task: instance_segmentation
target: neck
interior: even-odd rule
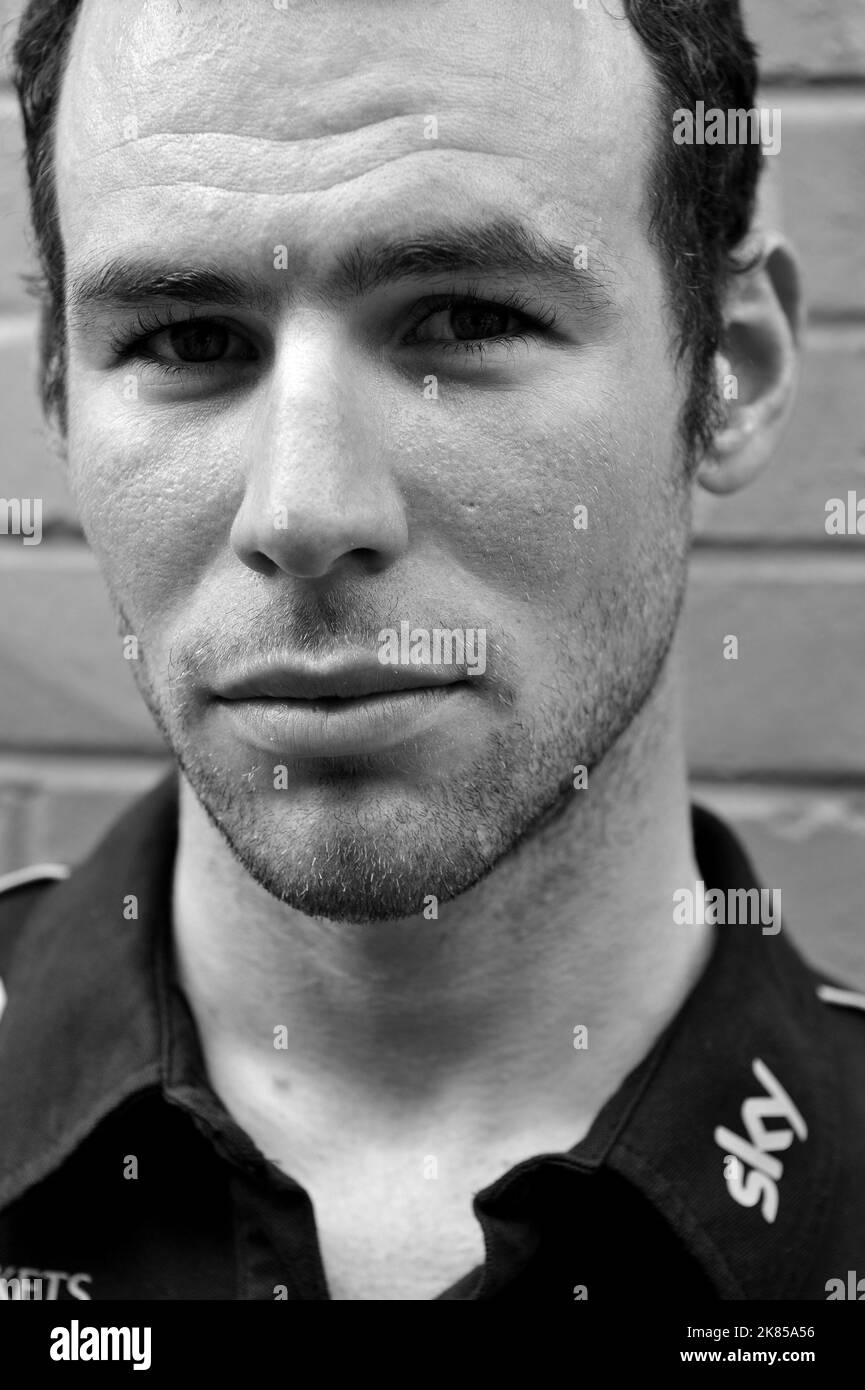
[[[673,924],[673,893],[700,877],[694,859],[675,677],[670,664],[638,718],[567,808],[528,838],[478,885],[438,909],[438,917],[358,926],[309,918],[277,901],[248,876],[182,781],[179,847],[175,873],[174,928],[179,976],[200,1031],[206,1062],[217,1091],[234,1088],[228,1074],[264,1088],[289,1075],[293,1086],[366,1110],[379,1121],[389,1113],[429,1124],[431,1112],[450,1116],[464,1104],[479,1125],[517,1114],[526,1123],[569,1098],[567,1119],[571,1144],[673,1015],[706,962],[710,929]],[[585,1048],[577,1051],[576,1026],[586,1027]],[[276,1048],[274,1030],[285,1025]]]

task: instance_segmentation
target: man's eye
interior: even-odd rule
[[[491,304],[477,303],[446,308],[430,314],[414,332],[414,341],[447,340],[464,341],[506,336],[519,331],[525,324],[525,320],[508,308]]]
[[[232,329],[214,320],[194,319],[174,324],[150,335],[141,345],[144,355],[152,360],[176,364],[203,365],[230,360],[253,360],[256,355],[250,344]]]
[[[554,311],[535,305],[528,311],[514,295],[508,303],[496,303],[473,296],[445,295],[418,306],[414,324],[404,342],[410,346],[425,344],[435,345],[442,351],[482,356],[486,348],[500,344],[505,347],[541,336],[554,325],[556,316]]]

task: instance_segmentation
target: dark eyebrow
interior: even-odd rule
[[[515,219],[501,218],[478,226],[447,225],[410,237],[386,237],[363,241],[338,257],[332,269],[321,274],[320,291],[330,302],[364,296],[389,283],[444,274],[477,274],[513,276],[544,282],[585,309],[598,313],[612,304],[604,273],[574,266],[575,245],[555,241]],[[154,301],[177,301],[191,306],[208,304],[272,311],[281,296],[286,272],[246,279],[216,266],[201,263],[170,268],[157,261],[118,258],[70,277],[67,289],[67,307],[71,320],[84,323],[92,312],[133,308]],[[586,259],[600,260],[594,246]]]
[[[272,308],[277,298],[276,290],[261,282],[248,282],[229,272],[202,264],[172,269],[148,260],[129,260],[118,256],[95,269],[69,277],[66,293],[67,312],[71,322],[85,324],[93,313],[136,308],[155,301],[173,301],[189,305],[219,304],[224,306],[253,308],[264,312]]]
[[[609,304],[609,294],[603,274],[574,267],[576,245],[553,241],[540,232],[513,218],[501,218],[478,226],[446,226],[415,237],[361,244],[341,257],[334,281],[335,292],[347,295],[365,295],[389,281],[447,273],[462,273],[514,275],[555,283],[565,293],[576,293],[583,302],[589,294],[597,298],[596,309]]]

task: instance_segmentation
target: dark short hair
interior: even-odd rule
[[[679,364],[684,363],[690,377],[679,428],[689,459],[709,449],[718,418],[714,360],[723,338],[722,304],[729,277],[743,267],[735,255],[751,224],[762,158],[760,143],[675,144],[672,137],[674,111],[693,110],[701,98],[707,108],[752,109],[757,81],[756,50],[745,34],[739,0],[621,0],[626,16],[650,54],[658,81],[656,112],[659,125],[647,179],[649,238],[661,254]],[[66,432],[66,344],[64,306],[64,250],[59,226],[54,175],[54,131],[59,92],[79,0],[31,0],[23,13],[13,53],[13,75],[23,114],[31,211],[41,272],[34,280],[42,305],[40,385],[43,409]]]

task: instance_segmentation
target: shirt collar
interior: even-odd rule
[[[126,1098],[161,1081],[158,952],[164,950],[176,839],[176,780],[171,775],[133,806],[113,827],[92,855],[67,879],[48,888],[36,902],[6,978],[7,1003],[0,1029],[0,1209],[61,1164],[96,1125]]]
[[[604,1164],[634,1185],[663,1216],[709,1276],[722,1299],[792,1299],[807,1276],[828,1213],[839,1149],[841,1095],[836,1080],[841,1071],[814,974],[787,939],[785,927],[768,935],[756,921],[718,925],[713,952],[699,980],[651,1050],[602,1109],[586,1137],[567,1156],[575,1167],[590,1170]],[[696,805],[692,810],[695,856],[708,890],[760,889],[752,867],[736,838],[713,814]]]
[[[638,1188],[665,1217],[726,1298],[791,1297],[819,1236],[837,1153],[838,1101],[832,1046],[812,974],[781,932],[765,936],[758,924],[719,926],[712,956],[697,984],[657,1043],[601,1112],[585,1139],[570,1154],[574,1166],[585,1169],[605,1163]],[[0,1029],[0,1210],[60,1165],[98,1124],[125,1100],[149,1087],[170,1087],[164,1000],[170,954],[170,903],[177,830],[176,777],[172,774],[126,813],[87,861],[66,880],[47,889],[33,911],[7,978],[8,1001]],[[692,808],[696,858],[708,890],[757,887],[753,870],[733,835],[708,811]],[[498,1182],[477,1197],[493,1199]]]
[[[647,1061],[654,1069],[652,1085],[643,1087],[627,1121],[610,1146],[607,1163],[641,1190],[664,1215],[713,1280],[723,1299],[793,1299],[807,1276],[828,1213],[839,1150],[841,1096],[836,1077],[842,1074],[825,1010],[817,995],[817,979],[788,939],[785,925],[777,934],[764,934],[760,924],[745,922],[717,927],[716,947],[704,973]],[[759,887],[750,863],[730,831],[709,812],[693,809],[696,858],[707,884],[722,890]]]

